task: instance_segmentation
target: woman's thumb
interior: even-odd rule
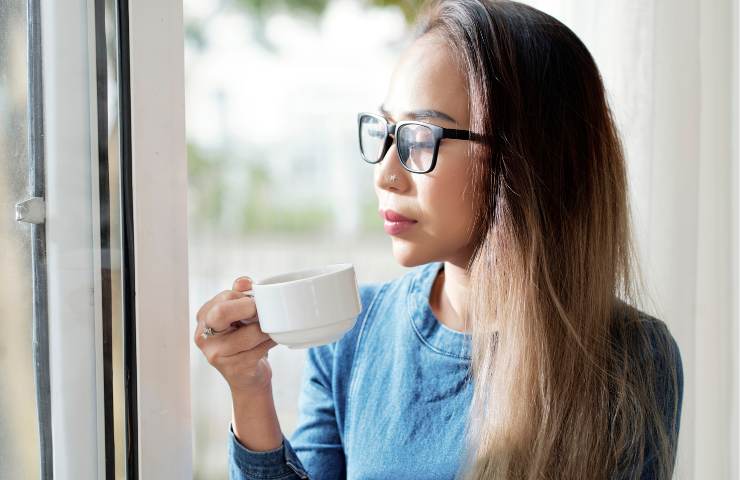
[[[238,291],[244,291],[250,289],[252,284],[252,279],[247,276],[241,276],[234,281],[232,289]]]

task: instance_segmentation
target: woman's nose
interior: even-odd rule
[[[378,188],[389,190],[402,190],[406,188],[409,181],[408,176],[410,173],[401,165],[396,148],[395,141],[390,147],[381,161],[375,165],[375,181]]]

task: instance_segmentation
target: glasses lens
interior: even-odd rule
[[[386,124],[373,116],[365,115],[360,118],[360,149],[366,161],[371,162],[376,162],[380,159],[380,155],[384,146],[387,133]]]
[[[426,126],[411,124],[401,126],[397,133],[397,143],[400,159],[408,169],[417,172],[427,172],[431,167],[434,149],[434,136],[432,130]]]

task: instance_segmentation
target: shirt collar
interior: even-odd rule
[[[428,263],[420,266],[413,272],[410,279],[407,300],[408,313],[414,330],[422,342],[438,353],[467,360],[471,360],[471,334],[454,330],[440,323],[432,311],[429,301],[431,290],[438,272],[444,267],[444,262],[438,261]]]

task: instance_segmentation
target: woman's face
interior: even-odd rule
[[[386,210],[391,210],[417,222],[400,232],[390,231],[395,259],[403,266],[410,267],[434,261],[445,261],[464,266],[472,253],[472,233],[474,207],[472,203],[471,174],[468,140],[446,139],[440,141],[436,166],[431,172],[424,174],[411,173],[400,164],[395,141],[382,160],[374,166],[374,185],[379,204],[379,213],[383,218]],[[383,104],[386,118],[392,123],[402,120],[419,120],[447,128],[468,129],[468,96],[463,78],[442,42],[433,35],[425,35],[416,40],[403,52],[392,75],[388,92]],[[422,110],[440,112],[451,118],[419,117],[413,113]],[[390,225],[386,219],[386,232]],[[388,180],[395,174],[395,181]]]

